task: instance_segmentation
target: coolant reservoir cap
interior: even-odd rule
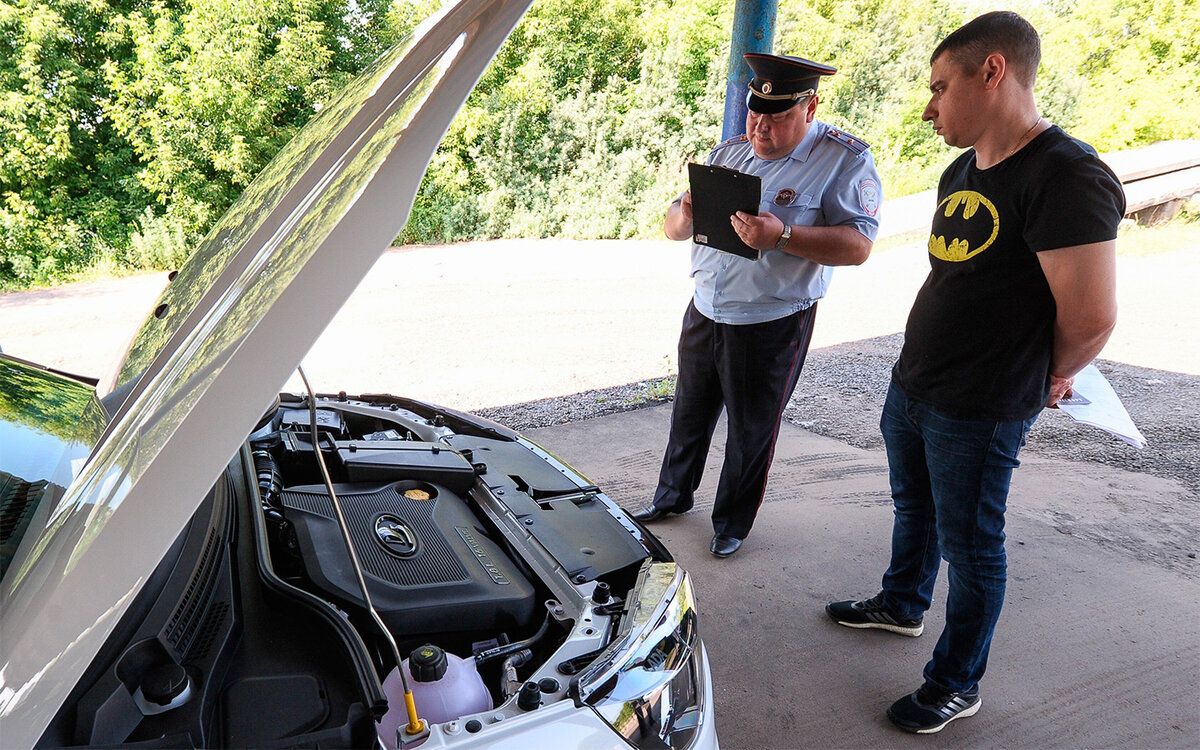
[[[445,652],[437,646],[426,644],[416,649],[410,654],[409,663],[409,672],[417,682],[433,682],[439,680],[446,674],[448,667],[448,662]]]

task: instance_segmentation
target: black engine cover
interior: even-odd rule
[[[500,630],[528,628],[536,606],[535,589],[499,546],[489,538],[463,500],[443,486],[407,479],[381,486],[354,484],[335,485],[373,603],[386,625],[397,635]],[[363,603],[328,493],[322,485],[286,488],[281,497],[286,517],[294,524],[306,573],[318,588],[341,601],[362,607]]]

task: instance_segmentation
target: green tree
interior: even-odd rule
[[[534,5],[484,76],[435,157],[401,241],[428,242],[507,236],[620,237],[649,234],[661,221],[662,204],[683,189],[682,166],[687,158],[705,154],[718,135],[731,6],[721,1],[602,0],[597,3],[557,2]]]
[[[347,80],[434,10],[436,0],[0,0],[0,290],[65,279],[92,266],[172,267],[178,264],[195,242],[274,155]],[[417,243],[518,236],[605,237],[657,236],[665,204],[686,187],[685,161],[703,158],[718,139],[722,120],[733,4],[725,0],[539,0],[485,73],[434,157],[400,241]],[[1198,0],[1019,0],[1014,8],[1031,19],[1044,38],[1036,96],[1045,116],[1103,151],[1200,135],[1200,15]],[[797,0],[779,7],[775,50],[835,64],[840,72],[822,84],[821,117],[870,141],[889,198],[930,187],[953,153],[920,118],[928,98],[928,55],[945,33],[994,4],[989,0]]]
[[[273,156],[339,87],[408,30],[414,6],[402,4],[389,14],[390,0],[363,0],[352,5],[332,0],[195,0],[179,5],[159,1],[117,19],[118,32],[133,54],[106,62],[103,73],[112,95],[105,103],[108,114],[139,156],[138,181],[161,207],[142,214],[140,231],[132,246],[140,252],[135,264],[172,266],[181,262],[192,245]]]
[[[808,0],[780,7],[777,51],[832,64],[840,71],[822,83],[819,117],[870,142],[887,196],[902,195],[929,187],[936,179],[949,151],[920,117],[928,99],[928,57],[942,37],[965,21],[961,7],[943,0],[900,2],[893,0],[851,0],[839,2]]]
[[[1196,0],[1081,0],[1063,4],[1055,23],[1047,26],[1043,35],[1044,58],[1050,58],[1043,67],[1062,70],[1058,85],[1073,92],[1077,101],[1063,112],[1064,124],[1072,133],[1103,151],[1122,149],[1168,139],[1195,138],[1200,132],[1200,8]]]
[[[102,101],[106,91],[101,69],[105,60],[128,52],[110,34],[112,19],[138,3],[77,0],[0,2],[0,290],[44,283],[84,270],[125,243],[129,224],[149,196],[131,175],[137,157],[103,110]]]

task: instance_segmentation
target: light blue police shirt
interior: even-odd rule
[[[763,180],[759,213],[770,212],[791,226],[850,226],[873,241],[878,232],[878,214],[882,201],[881,183],[866,143],[815,119],[801,142],[789,155],[775,160],[758,159],[745,135],[722,143],[711,152],[707,163],[757,175]],[[834,268],[769,248],[755,261],[692,242],[692,275],[695,285],[694,301],[698,311],[718,323],[741,325],[772,321],[807,308],[825,295]]]

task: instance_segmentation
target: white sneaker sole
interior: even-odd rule
[[[835,620],[836,623],[846,627],[858,629],[879,629],[898,634],[911,637],[919,637],[923,632],[923,623],[915,627],[908,627],[883,623],[852,623],[839,620]]]

